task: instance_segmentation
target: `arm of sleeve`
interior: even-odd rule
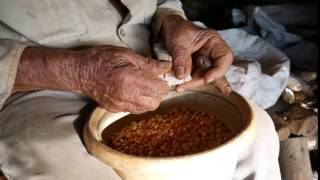
[[[16,75],[20,57],[24,49],[28,46],[27,43],[24,43],[17,41],[6,39],[0,39],[0,110],[5,101],[10,95],[12,91],[15,80]]]
[[[172,15],[172,14],[181,16],[182,17],[185,19],[187,19],[184,12],[182,8],[182,4],[181,4],[180,0],[158,0],[157,3],[157,8],[155,13],[153,17],[152,26],[153,36],[156,41],[157,38],[155,37],[158,37],[158,33],[159,33],[164,20],[168,15]]]

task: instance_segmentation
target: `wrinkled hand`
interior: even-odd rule
[[[153,110],[158,107],[162,97],[168,94],[169,88],[167,82],[161,80],[158,76],[167,72],[171,69],[171,62],[163,62],[143,57],[126,48],[111,46],[100,46],[84,50],[78,51],[40,47],[29,47],[24,50],[21,56],[13,89],[13,92],[27,91],[49,89],[56,90],[71,91],[89,96],[102,106],[113,112],[127,111],[133,113],[141,113]]]
[[[169,90],[169,86],[165,81],[161,80],[158,76],[167,72],[171,69],[171,63],[150,59],[141,56],[126,48],[110,46],[102,46],[81,51],[78,56],[78,64],[76,64],[78,71],[79,88],[82,92],[90,97],[106,108],[114,112],[127,111],[133,113],[142,113],[146,111],[152,111],[158,107],[162,97],[168,94]]]
[[[233,60],[232,54],[231,50],[225,42],[217,32],[211,29],[205,29],[197,26],[177,15],[170,15],[165,20],[162,27],[161,35],[166,47],[173,59],[173,68],[176,76],[179,80],[185,78],[193,72],[192,76],[193,80],[182,84],[176,87],[176,91],[181,91],[209,83],[216,79],[223,77]],[[210,69],[203,71],[192,66],[192,59],[196,59],[199,57],[204,57],[210,60],[212,65]]]

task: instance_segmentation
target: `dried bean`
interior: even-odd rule
[[[140,156],[159,157],[164,157],[184,155],[200,152],[217,146],[233,137],[234,134],[232,134],[221,120],[204,112],[197,112],[187,108],[176,108],[165,114],[158,114],[150,118],[132,122],[128,125],[124,127],[119,131],[112,134],[110,143],[107,145],[121,152]]]

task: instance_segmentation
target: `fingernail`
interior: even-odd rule
[[[160,63],[160,67],[162,68],[166,68],[166,67],[170,66],[171,62],[165,61],[166,60],[161,60]]]
[[[176,73],[178,78],[183,78],[184,76],[184,71],[185,73],[184,68],[183,66],[177,66],[176,69]]]

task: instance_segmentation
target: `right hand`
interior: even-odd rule
[[[78,52],[74,65],[76,65],[70,71],[77,71],[76,77],[77,81],[75,89],[90,97],[107,109],[114,112],[130,112],[136,114],[154,110],[158,107],[163,96],[167,95],[169,91],[169,87],[167,83],[159,78],[158,76],[167,72],[171,69],[171,63],[162,61],[155,60],[141,56],[126,48],[110,46],[101,46],[83,50]]]

